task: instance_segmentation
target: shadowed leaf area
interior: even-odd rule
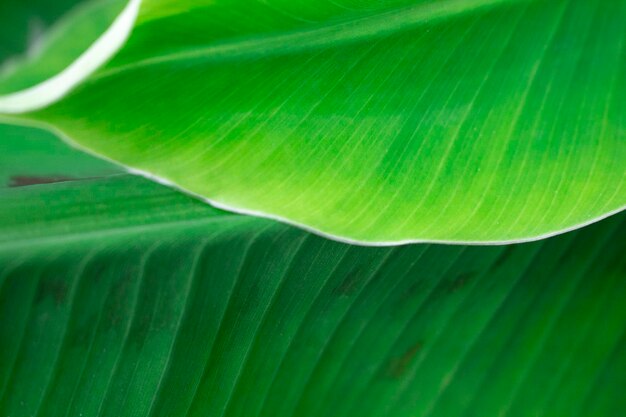
[[[388,248],[368,248],[337,243],[272,221],[228,214],[140,178],[120,175],[102,179],[2,189],[0,214],[0,415],[13,416],[369,416],[616,416],[626,407],[622,393],[626,378],[626,263],[624,255],[626,216],[618,215],[582,230],[535,243],[496,247],[417,245]]]

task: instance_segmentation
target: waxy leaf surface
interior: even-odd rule
[[[27,111],[19,117],[52,125],[81,147],[197,195],[227,209],[279,219],[346,240],[377,244],[413,241],[506,242],[535,239],[580,226],[621,210],[626,202],[626,3],[621,0],[463,0],[334,1],[254,0],[133,0],[126,5],[123,25],[116,29],[129,35],[119,51],[99,51],[116,57],[85,79],[73,80],[77,87],[50,106],[45,99],[55,94],[0,98],[0,112]]]

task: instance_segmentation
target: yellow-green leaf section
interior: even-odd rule
[[[56,104],[21,117],[54,126],[81,147],[197,195],[225,209],[275,218],[348,241],[378,244],[418,241],[495,243],[530,240],[572,229],[619,211],[626,205],[626,7],[624,0],[470,0],[334,1],[290,0],[143,0],[129,39],[114,58]]]

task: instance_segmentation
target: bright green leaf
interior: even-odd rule
[[[271,0],[265,1],[143,0],[131,37],[114,59],[85,81],[57,104],[24,117],[55,126],[83,147],[233,210],[276,218],[340,238],[370,243],[395,243],[407,241],[495,242],[535,239],[580,226],[623,209],[626,202],[626,25],[626,2],[619,0],[479,0],[315,1]],[[22,100],[21,105],[38,107],[43,93]],[[10,112],[16,100],[0,97],[0,108]],[[132,12],[137,0],[126,6]],[[117,32],[130,31],[130,24]]]

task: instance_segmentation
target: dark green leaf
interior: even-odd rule
[[[333,242],[275,222],[223,213],[151,182],[128,176],[0,190],[0,407],[0,416],[19,416],[319,416],[574,416],[615,417],[626,407],[623,389],[626,383],[626,298],[625,216],[619,215],[578,232],[534,243],[495,247],[418,245],[390,248],[366,248]]]

